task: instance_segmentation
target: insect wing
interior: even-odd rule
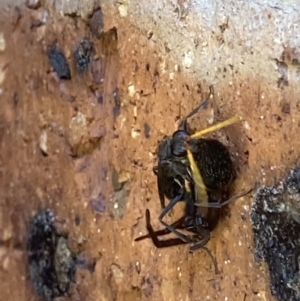
[[[161,206],[163,208],[165,208],[165,201],[164,190],[166,183],[166,177],[167,179],[165,172],[166,174],[166,169],[165,165],[161,164],[158,164],[157,169],[157,182],[158,192],[160,200]]]
[[[201,203],[208,203],[208,196],[206,190],[206,188],[199,170],[193,156],[191,151],[187,148],[187,155],[190,163],[193,179],[194,180],[197,194],[197,200],[201,201]]]

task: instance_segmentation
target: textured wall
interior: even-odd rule
[[[149,1],[130,0],[116,1],[109,0],[99,2],[106,16],[114,16],[113,21],[117,27],[119,20],[118,15],[132,23],[144,34],[151,38],[154,43],[161,46],[162,54],[171,59],[184,70],[191,74],[196,73],[197,77],[205,78],[208,82],[216,84],[225,79],[230,82],[231,78],[238,75],[244,77],[254,77],[258,75],[275,84],[285,71],[278,62],[283,60],[282,56],[288,51],[294,57],[300,56],[299,51],[294,49],[300,45],[299,27],[300,23],[299,15],[300,5],[297,0],[281,1],[262,0],[258,1],[235,1],[175,0],[163,1],[159,0]],[[76,14],[86,16],[96,1],[52,1],[47,1],[61,12],[68,14]],[[295,79],[290,75],[290,80]]]

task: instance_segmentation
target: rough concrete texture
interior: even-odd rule
[[[145,35],[151,38],[152,42],[160,46],[160,54],[173,59],[174,63],[181,67],[186,73],[203,78],[212,83],[229,82],[232,77],[251,76],[259,76],[271,82],[277,81],[281,76],[277,61],[282,61],[282,56],[285,51],[293,51],[300,44],[299,29],[299,4],[297,0],[279,1],[264,0],[258,1],[205,1],[201,0],[137,1],[115,1],[111,0],[99,2],[91,0],[83,2],[79,1],[55,1],[55,7],[63,14],[79,14],[86,17],[93,6],[99,4],[108,16],[116,14],[133,24]],[[119,18],[111,18],[112,23],[118,24]],[[113,26],[109,21],[109,27]]]
[[[3,300],[37,300],[29,279],[26,250],[27,228],[31,217],[39,210],[46,207],[50,208],[61,221],[62,226],[69,235],[68,242],[71,250],[95,262],[95,269],[77,269],[76,282],[71,289],[70,300],[274,300],[269,289],[268,271],[265,265],[257,265],[254,260],[252,233],[249,218],[251,198],[245,197],[232,204],[224,211],[224,215],[207,246],[216,258],[221,274],[215,275],[211,260],[207,254],[201,251],[190,254],[187,246],[158,250],[147,240],[135,244],[134,239],[145,232],[145,208],[150,209],[155,229],[161,227],[155,218],[160,211],[156,182],[152,169],[156,161],[156,147],[162,138],[173,133],[177,126],[177,121],[198,104],[207,94],[209,85],[214,84],[215,94],[208,107],[190,121],[191,128],[199,129],[239,113],[244,121],[213,135],[229,147],[239,170],[232,194],[236,194],[253,186],[255,182],[270,184],[297,163],[299,146],[300,104],[297,95],[299,87],[299,6],[296,2],[252,1],[186,1],[104,1],[100,3],[104,20],[103,35],[101,22],[91,24],[89,11],[92,4],[80,2],[86,11],[77,11],[77,7],[67,10],[65,2],[49,2],[35,11],[22,6],[0,13],[0,141],[1,145],[0,162],[0,289]],[[64,54],[70,66],[71,80],[59,79],[49,62],[49,49],[54,45]],[[86,72],[77,72],[74,52],[86,36],[92,41],[95,51]],[[173,220],[180,209],[168,218]],[[57,14],[53,9],[63,7]]]
[[[268,265],[270,274],[270,288],[273,294],[283,301],[288,300],[292,301],[300,300],[299,285],[299,261],[300,239],[299,235],[300,229],[299,219],[300,181],[300,170],[296,169],[290,171],[287,177],[273,186],[266,187],[266,186],[261,187],[256,193],[251,215],[254,235],[255,251],[258,261],[265,259]]]

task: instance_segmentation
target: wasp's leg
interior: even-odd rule
[[[185,217],[184,215],[183,217],[182,217],[171,225],[173,227],[177,229],[185,229],[185,228],[183,224]],[[154,234],[156,237],[166,235],[172,232],[169,229],[165,228],[165,229],[154,231]],[[151,238],[149,232],[148,234],[141,236],[135,239],[135,241],[139,241],[143,240],[147,238]],[[149,220],[149,227],[153,228],[152,227]],[[148,224],[146,221],[146,228]]]
[[[166,223],[162,220],[163,218],[176,204],[177,203],[183,199],[185,192],[185,188],[178,182],[179,183],[181,187],[179,191],[177,196],[171,200],[169,204],[164,208],[158,218],[161,223],[171,232],[175,234],[180,238],[187,243],[188,242],[190,242],[190,240],[187,240],[186,236],[181,233],[174,228],[173,226]]]
[[[189,113],[180,123],[178,129],[179,130],[181,130],[188,131],[187,126],[187,119],[191,117],[197,113],[201,107],[206,107],[210,97],[214,93],[213,86],[209,86],[210,92],[208,96],[204,102],[203,102]]]
[[[206,247],[204,246],[200,246],[202,247],[196,248],[198,249],[200,248],[205,250],[212,260],[212,261],[214,265],[215,270],[215,274],[220,274],[220,272],[218,268],[217,262],[215,258],[212,254],[210,250]],[[192,252],[195,250],[191,250],[191,247],[190,250]]]
[[[191,231],[198,234],[198,235],[202,237],[202,239],[198,241],[194,242],[190,245],[189,251],[192,252],[193,252],[199,249],[204,249],[208,254],[212,260],[212,261],[214,265],[216,275],[217,274],[221,273],[220,272],[218,268],[216,259],[214,257],[208,248],[206,247],[205,246],[211,238],[210,231],[200,226],[196,226],[188,230]]]
[[[182,234],[182,235],[186,237],[184,239],[180,238],[173,238],[165,240],[159,240],[155,232],[152,227],[150,217],[150,212],[147,208],[146,213],[146,225],[149,235],[149,236],[152,240],[154,245],[158,248],[162,248],[180,245],[195,242],[199,239],[197,235],[190,236],[186,236]],[[172,230],[168,233],[173,232]]]
[[[202,239],[191,244],[190,249],[191,252],[204,247],[208,242],[211,238],[210,232],[209,230],[204,228],[200,226],[194,226],[193,228],[189,228],[188,230],[197,234],[201,237],[202,237]]]
[[[200,207],[218,208],[221,208],[226,205],[242,197],[247,195],[248,194],[252,191],[252,187],[249,191],[241,193],[241,194],[234,196],[231,198],[223,202],[218,202],[200,203],[196,203],[193,205]]]

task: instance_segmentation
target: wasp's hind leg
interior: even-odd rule
[[[170,225],[173,227],[177,229],[185,229],[183,222],[184,224],[185,215],[178,220],[172,224]],[[152,231],[153,236],[157,236],[155,237],[166,235],[171,233],[171,231],[169,229],[165,228],[165,229],[154,231]],[[135,241],[140,241],[151,237],[149,233],[148,234],[141,236],[135,239]],[[148,222],[146,219],[146,228],[148,228],[148,227],[152,229],[152,227],[150,221],[150,217]]]
[[[158,248],[162,248],[180,245],[191,243],[199,241],[199,239],[198,235],[187,236],[179,232],[178,231],[179,234],[177,238],[172,238],[165,240],[159,240],[158,237],[158,233],[162,231],[165,235],[166,234],[173,232],[167,228],[163,230],[157,231],[155,232],[151,224],[150,212],[147,208],[146,213],[146,227],[148,231],[149,234],[144,236],[143,237],[144,238],[148,237],[152,239],[154,245]],[[181,218],[181,219],[171,225],[172,226],[168,225],[169,227],[181,229],[185,227],[183,227],[183,222],[184,218]],[[138,238],[135,240],[140,240],[143,238],[141,237],[142,238]]]
[[[223,202],[215,202],[203,203],[205,202],[200,203],[196,203],[193,205],[200,207],[217,208],[221,208],[230,203],[235,201],[240,198],[249,194],[253,189],[252,187],[250,190],[242,193],[238,195],[234,196]]]

